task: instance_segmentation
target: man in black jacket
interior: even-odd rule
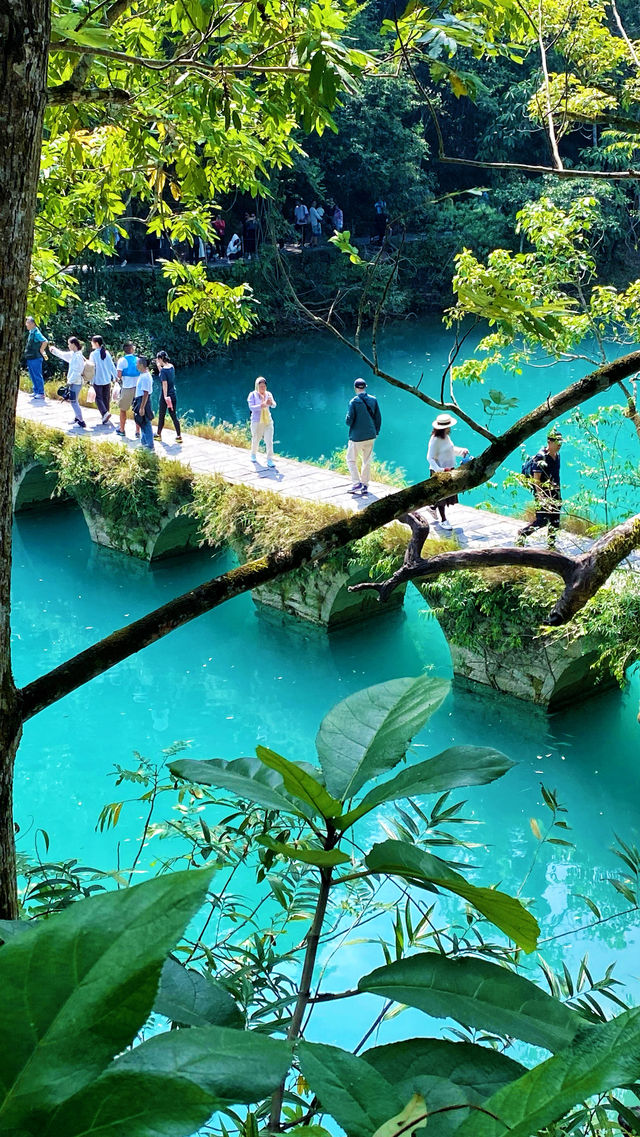
[[[348,492],[363,497],[368,494],[368,484],[374,441],[381,429],[381,414],[377,399],[373,396],[366,393],[367,383],[361,378],[357,378],[354,384],[356,394],[349,402],[346,418],[346,423],[349,428],[349,439],[346,458],[349,471],[354,483]],[[358,470],[358,458],[361,463],[361,471]]]
[[[524,545],[528,536],[538,528],[548,527],[548,547],[555,548],[556,534],[560,524],[561,495],[560,474],[560,451],[563,439],[561,433],[555,428],[548,433],[547,444],[535,456],[533,460],[532,488],[536,502],[536,512],[534,520],[528,525],[518,532],[517,544]]]

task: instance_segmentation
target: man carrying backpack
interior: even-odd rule
[[[527,459],[523,466],[523,473],[529,480],[536,502],[535,520],[518,532],[517,545],[524,545],[528,536],[536,530],[548,526],[547,540],[549,548],[555,548],[556,534],[560,524],[561,495],[560,474],[560,451],[563,439],[561,434],[557,428],[552,428],[547,435],[547,444],[533,458]]]
[[[349,471],[354,483],[348,492],[363,497],[368,494],[368,484],[374,441],[380,431],[381,423],[381,414],[377,399],[373,396],[366,394],[367,383],[361,378],[357,378],[354,384],[356,395],[349,401],[346,418],[346,423],[349,428],[349,438],[346,458]],[[361,462],[361,472],[358,471],[358,458]]]

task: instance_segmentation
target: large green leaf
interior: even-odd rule
[[[258,758],[245,757],[233,760],[215,759],[205,760],[181,759],[168,764],[173,775],[198,784],[214,786],[230,790],[239,797],[256,803],[266,808],[300,816],[312,816],[314,811],[304,802],[293,798],[287,793],[281,774],[265,765]]]
[[[329,867],[349,863],[351,858],[345,853],[337,849],[332,850],[299,848],[273,839],[264,834],[257,838],[257,843],[291,860],[298,861],[319,867]]]
[[[323,719],[316,740],[316,747],[329,792],[343,800],[351,797],[368,781],[393,768],[405,755],[411,740],[443,702],[450,688],[448,681],[421,675],[418,679],[401,678],[356,692],[335,706]]]
[[[446,1137],[458,1128],[465,1116],[464,1110],[438,1114],[437,1110],[453,1105],[478,1104],[525,1073],[525,1068],[505,1055],[488,1047],[462,1042],[452,1042],[440,1039],[416,1038],[377,1047],[364,1052],[362,1056],[387,1082],[395,1086],[401,1097],[408,1099],[414,1093],[420,1093],[428,1104],[430,1116],[428,1126],[429,1137]]]
[[[446,750],[432,758],[402,771],[392,779],[371,789],[356,807],[335,822],[338,827],[343,830],[382,803],[410,797],[439,793],[466,786],[487,784],[503,776],[515,764],[501,752],[492,749],[472,746],[458,746]]]
[[[127,890],[103,894],[77,903],[34,928],[28,935],[16,937],[0,949],[0,1130],[20,1130],[33,1110],[46,1111],[92,1082],[116,1054],[129,1045],[151,1011],[164,959],[204,900],[211,873],[211,869],[165,875]]]
[[[275,752],[262,746],[257,746],[256,751],[258,759],[268,767],[278,772],[281,776],[287,791],[306,802],[311,806],[314,812],[325,818],[334,818],[342,812],[342,804],[328,793],[324,786],[306,769],[284,758]]]
[[[394,1086],[390,1084],[363,1059],[339,1048],[324,1044],[301,1042],[297,1048],[301,1070],[310,1087],[317,1096],[324,1111],[328,1112],[345,1131],[348,1137],[372,1137],[378,1128],[401,1111],[407,1103],[401,1097]]]
[[[475,886],[454,870],[443,860],[416,846],[402,841],[388,840],[374,846],[365,859],[368,868],[377,873],[386,873],[400,877],[419,886],[443,888],[463,898],[525,951],[529,953],[535,949],[540,930],[536,920],[517,899],[495,889]]]
[[[159,987],[153,1007],[154,1011],[179,1024],[191,1026],[212,1025],[243,1028],[244,1019],[234,1000],[224,986],[206,974],[183,966],[173,958],[168,958],[163,967]]]
[[[460,1137],[502,1137],[508,1133],[510,1137],[529,1137],[540,1132],[561,1118],[575,1105],[610,1090],[636,1083],[640,1077],[640,1008],[635,1008],[606,1023],[586,1027],[568,1048],[535,1067],[509,1086],[497,1092],[484,1103],[484,1107],[501,1120],[495,1120],[480,1112],[460,1126]]]
[[[452,1018],[464,1025],[511,1036],[552,1051],[562,1049],[569,1045],[585,1022],[580,1016],[527,979],[500,965],[475,958],[450,958],[434,953],[421,953],[374,970],[359,981],[358,988],[417,1008],[436,1018]]]
[[[39,1137],[142,1137],[188,1137],[204,1124],[215,1110],[234,1105],[249,1104],[262,1100],[275,1090],[287,1073],[292,1058],[289,1044],[256,1033],[213,1027],[201,1027],[185,1031],[173,1031],[150,1039],[117,1059],[95,1083],[62,1105],[39,1133]]]

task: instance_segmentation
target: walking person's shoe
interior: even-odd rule
[[[125,437],[126,435],[125,431],[120,429],[121,428],[117,427],[116,426],[115,433],[120,436]]]
[[[183,440],[182,436],[178,435],[175,440],[177,444],[183,444]]]
[[[82,428],[86,428],[86,424],[84,420],[76,418],[74,420],[74,425],[78,425]]]
[[[515,543],[517,547],[526,547],[526,535],[523,531],[519,531],[516,537]]]
[[[267,462],[267,466],[270,468],[275,468],[275,463],[273,459],[268,459]]]
[[[452,525],[449,520],[445,517],[440,520],[439,524],[442,529],[446,531],[452,531]]]
[[[255,453],[251,453],[250,458],[251,462],[257,462],[257,457]]]
[[[369,491],[368,490],[368,486],[364,484],[361,484],[358,491],[358,495],[362,497],[368,496]]]
[[[110,420],[111,419],[111,415],[109,412],[105,412],[102,417],[102,425],[106,425]]]
[[[157,430],[154,436],[155,439],[161,441],[161,432]]]
[[[352,485],[347,492],[351,494],[355,494],[359,493],[362,488],[362,483],[359,482]]]

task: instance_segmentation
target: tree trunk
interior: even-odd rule
[[[15,918],[17,911],[14,841],[11,796],[15,755],[21,731],[11,670],[10,641],[10,602],[13,442],[19,367],[24,335],[24,323],[40,161],[42,124],[46,100],[46,75],[49,38],[49,0],[0,0],[0,250],[0,716],[0,917]]]

